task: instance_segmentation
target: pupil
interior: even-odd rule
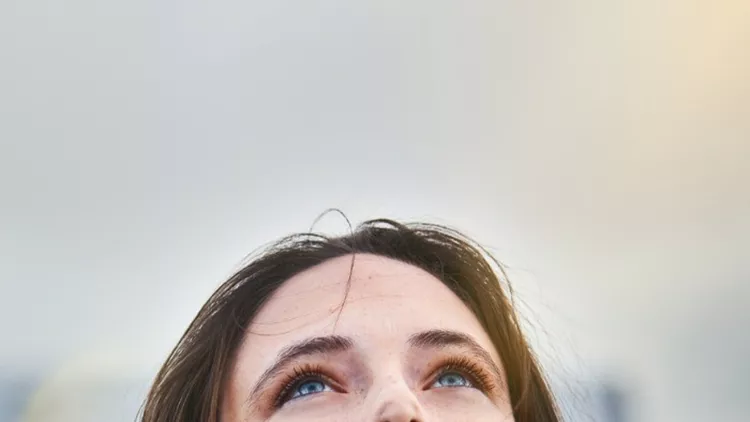
[[[308,381],[300,386],[299,391],[301,395],[305,395],[319,392],[323,391],[324,387],[322,383],[318,381]]]
[[[443,385],[452,386],[462,385],[465,383],[463,377],[458,374],[453,373],[455,374],[447,374],[443,376],[442,383]]]

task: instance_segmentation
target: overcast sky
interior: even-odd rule
[[[507,263],[523,299],[527,299],[546,361],[616,377],[633,391],[638,421],[738,420],[747,412],[750,305],[750,77],[750,7],[737,2],[559,2],[231,1],[10,1],[0,5],[0,316],[1,370],[76,374],[82,362],[151,373],[209,294],[255,248],[287,233],[306,230],[323,209],[339,207],[355,222],[379,216],[448,223],[475,237]],[[344,222],[331,215],[318,226],[325,230],[345,231]]]

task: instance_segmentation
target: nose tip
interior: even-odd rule
[[[416,409],[410,408],[394,402],[394,403],[386,403],[382,410],[376,419],[377,422],[423,422],[421,418],[418,417]]]
[[[375,407],[376,411],[373,420],[376,422],[425,422],[420,404],[416,395],[403,381],[392,380],[382,388],[375,400]]]

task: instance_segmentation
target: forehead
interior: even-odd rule
[[[292,277],[282,285],[262,308],[250,325],[245,344],[251,345],[255,355],[274,355],[289,343],[310,337],[333,334],[349,336],[362,345],[385,344],[405,341],[411,334],[428,329],[445,329],[463,332],[470,335],[488,350],[494,351],[491,342],[474,315],[452,291],[439,280],[422,269],[396,260],[369,254],[357,254],[332,259]]]

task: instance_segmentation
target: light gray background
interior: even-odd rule
[[[479,239],[509,265],[546,366],[564,383],[575,385],[606,378],[627,391],[632,421],[744,421],[749,410],[750,236],[750,6],[744,2],[641,0],[625,2],[397,1],[36,1],[6,0],[0,6],[0,371],[11,377],[39,379],[22,421],[50,420],[44,409],[54,408],[56,420],[85,420],[59,403],[83,413],[108,401],[81,393],[95,385],[148,379],[212,289],[253,249],[286,233],[307,230],[317,215],[328,207],[341,207],[354,222],[381,216],[448,223]],[[346,224],[330,215],[318,228],[343,232]]]

